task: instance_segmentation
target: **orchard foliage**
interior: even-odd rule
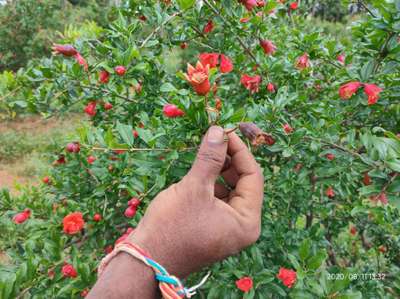
[[[257,243],[246,250],[211,267],[211,276],[196,298],[395,298],[400,296],[400,217],[400,143],[399,62],[400,1],[372,1],[364,3],[369,11],[351,26],[353,44],[345,46],[323,33],[304,17],[308,7],[287,1],[222,1],[167,0],[163,1],[131,1],[120,10],[118,19],[109,25],[98,38],[76,40],[74,55],[58,54],[27,70],[21,77],[28,109],[46,114],[58,113],[78,108],[87,113],[92,125],[79,128],[79,138],[53,154],[54,162],[42,186],[14,199],[5,190],[1,194],[1,248],[9,257],[9,263],[2,266],[0,274],[0,298],[13,298],[18,295],[36,298],[69,298],[83,296],[95,281],[98,262],[120,237],[136,226],[152,198],[165,187],[179,180],[190,167],[203,134],[212,123],[230,130],[240,127],[262,168],[265,179],[265,195],[261,236]],[[191,275],[186,284],[196,283],[203,273]],[[17,224],[12,221],[17,213],[23,213]],[[196,67],[187,73],[187,62]]]

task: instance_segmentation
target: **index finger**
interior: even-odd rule
[[[261,169],[248,149],[245,143],[238,137],[236,133],[233,132],[229,134],[228,149],[228,153],[231,157],[231,164],[236,170],[239,177],[235,190],[235,195],[229,202],[230,205],[243,216],[260,215],[262,206],[264,191],[264,181]]]

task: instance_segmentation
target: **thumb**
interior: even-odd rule
[[[190,177],[213,185],[219,175],[224,164],[227,153],[227,142],[225,142],[225,132],[221,127],[217,126],[211,126],[207,132],[201,144],[195,161],[188,175]]]

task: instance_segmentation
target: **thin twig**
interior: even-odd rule
[[[229,21],[224,18],[220,13],[208,0],[204,0],[204,3],[217,15],[218,15],[228,28],[230,28],[232,25]],[[245,51],[254,61],[258,66],[258,62],[256,58],[249,48],[248,48],[240,37],[235,34],[234,35],[234,36]]]
[[[20,86],[15,89],[11,91],[7,94],[1,97],[0,96],[0,101],[2,101],[11,95],[15,94],[18,90],[22,88],[22,86]]]
[[[113,91],[105,89],[100,88],[95,86],[85,85],[78,83],[81,88],[87,88],[93,90],[99,91],[105,93],[111,94],[116,97],[120,98],[133,103],[137,103],[137,101],[132,99],[118,94],[113,92]]]
[[[381,194],[385,193],[387,189],[394,181],[399,175],[399,174],[397,171],[391,178],[383,187],[380,193]]]
[[[143,48],[150,39],[164,26],[177,16],[181,14],[183,12],[176,12],[170,16],[160,25],[154,29],[142,43],[139,48]]]
[[[340,145],[330,142],[316,138],[308,136],[304,136],[304,139],[309,140],[320,142],[324,144],[340,150],[346,152],[355,157],[363,161],[363,159],[362,155],[358,153],[344,147]],[[373,161],[373,165],[378,166],[379,166],[378,163],[374,162]]]
[[[119,152],[117,151],[128,152],[138,152],[145,151],[143,152],[150,151],[157,151],[168,152],[176,150],[179,151],[189,151],[197,149],[197,147],[188,147],[179,149],[165,148],[128,148],[130,149],[122,148],[111,148],[95,147],[91,147],[83,145],[81,145],[95,151],[103,151],[105,152],[110,151],[114,151]]]
[[[359,4],[374,18],[376,18],[376,16],[368,7],[362,0],[359,0]]]

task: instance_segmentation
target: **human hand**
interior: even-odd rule
[[[261,212],[263,197],[263,177],[261,169],[241,139],[233,132],[227,136],[221,127],[213,126],[208,131],[203,140],[192,168],[182,180],[158,194],[149,206],[135,231],[129,236],[130,240],[146,250],[153,259],[165,267],[168,272],[181,278],[206,266],[238,252],[256,241],[260,235],[261,225]],[[228,190],[225,186],[215,182],[220,175],[224,178],[225,182],[231,186],[232,190]],[[222,170],[227,157],[231,159],[230,165],[227,170]]]

